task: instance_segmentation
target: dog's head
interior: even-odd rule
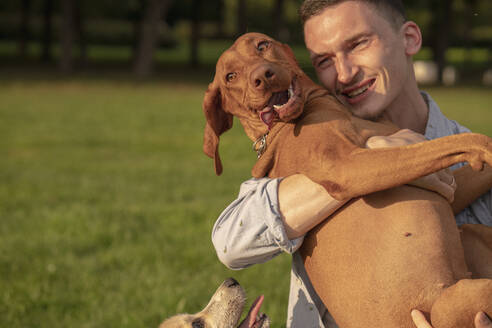
[[[229,278],[221,284],[212,297],[208,305],[201,311],[195,314],[182,314],[176,315],[164,321],[159,328],[236,328],[242,314],[246,299],[244,290],[236,280]],[[250,325],[246,327],[259,328],[269,328],[269,321],[266,315],[259,316],[258,313],[261,306],[261,302],[255,302],[251,308],[250,313],[252,317],[257,319]]]
[[[218,151],[219,136],[224,132],[232,127],[233,116],[240,118],[242,124],[249,137],[254,140],[268,131],[278,121],[288,122],[299,117],[302,113],[306,97],[300,80],[307,78],[299,67],[292,51],[289,46],[274,40],[266,35],[258,33],[247,33],[238,38],[234,44],[222,54],[217,63],[214,80],[209,86],[203,101],[203,109],[207,121],[204,138],[204,151],[209,157],[213,158],[217,175],[221,175],[222,167]]]

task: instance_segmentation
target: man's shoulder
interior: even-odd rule
[[[461,133],[470,132],[470,130],[464,126],[455,121],[448,118],[443,114],[439,106],[429,94],[421,90],[421,93],[425,100],[428,106],[429,110],[428,120],[426,128],[425,135],[428,139],[433,139],[437,138]]]

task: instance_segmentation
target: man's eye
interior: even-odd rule
[[[232,73],[228,73],[226,76],[226,81],[229,82],[230,82],[236,78],[237,74],[234,72]]]
[[[352,49],[356,49],[361,48],[367,44],[368,40],[364,39],[364,40],[359,41],[355,43],[352,45]]]
[[[330,58],[322,58],[324,59],[319,60],[316,66],[320,68],[331,66],[331,65],[333,62],[334,61]]]
[[[270,45],[270,42],[268,41],[262,41],[260,42],[259,42],[257,46],[257,50],[262,51],[266,50]]]

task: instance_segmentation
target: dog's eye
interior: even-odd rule
[[[230,82],[236,78],[237,74],[234,72],[232,73],[228,73],[226,76],[226,81],[229,82]]]
[[[260,42],[259,42],[257,46],[257,50],[262,51],[266,50],[270,45],[270,42],[268,41],[262,41]]]
[[[200,319],[196,319],[196,320],[192,322],[192,328],[204,328],[205,326],[204,322]]]

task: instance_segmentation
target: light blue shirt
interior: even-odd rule
[[[263,263],[284,252],[292,254],[292,264],[290,288],[287,323],[287,327],[299,328],[322,327],[336,328],[337,326],[311,285],[304,267],[301,255],[297,251],[303,242],[303,237],[292,240],[288,239],[279,213],[278,196],[278,186],[281,178],[273,179],[263,178],[247,180],[241,185],[238,198],[229,205],[221,214],[213,227],[212,240],[219,259],[230,269],[242,269],[257,263]],[[442,114],[438,106],[427,93],[421,92],[429,107],[429,116],[425,134],[428,139],[432,139],[471,131],[456,122],[448,119]],[[492,226],[492,191],[489,191],[455,217],[458,225],[466,223],[479,223]],[[452,168],[456,168],[464,164],[458,164]]]

